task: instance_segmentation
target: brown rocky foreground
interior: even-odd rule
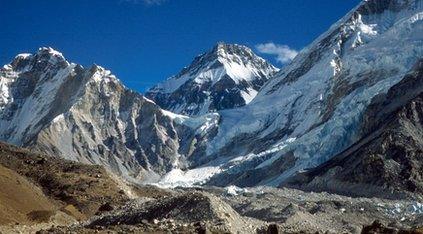
[[[420,233],[423,222],[423,205],[419,197],[398,200],[376,198],[350,197],[323,192],[317,193],[285,188],[256,187],[243,189],[235,187],[219,188],[215,187],[162,189],[151,186],[143,186],[131,184],[110,174],[100,166],[85,165],[42,155],[23,149],[0,143],[0,233],[185,233],[361,233]]]

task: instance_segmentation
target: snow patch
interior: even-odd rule
[[[234,185],[230,185],[230,186],[225,187],[225,194],[231,196],[237,196],[244,193],[248,192],[248,190],[247,189],[238,187]]]
[[[245,104],[247,104],[251,102],[257,94],[258,92],[255,90],[251,88],[248,88],[247,91],[241,91],[241,95],[244,100],[245,100]]]
[[[20,53],[22,54],[18,54],[15,58],[16,59],[26,59],[32,56],[32,54],[28,53]]]
[[[161,178],[158,182],[153,184],[158,186],[167,188],[182,187],[189,187],[198,186],[203,184],[207,182],[212,176],[221,172],[220,167],[215,167],[209,166],[207,167],[201,167],[185,171],[178,169],[173,169]]]
[[[56,123],[64,120],[64,114],[61,114],[57,116],[51,121],[54,123]]]

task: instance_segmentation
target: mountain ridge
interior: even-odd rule
[[[234,108],[248,104],[254,97],[263,84],[273,75],[279,70],[262,58],[258,56],[248,47],[236,44],[217,43],[211,50],[196,57],[191,64],[183,69],[176,75],[171,77],[147,91],[146,96],[154,101],[164,109],[177,113],[193,116],[198,116],[207,113],[221,110]]]
[[[183,168],[184,160],[179,155],[179,137],[178,131],[187,138],[196,137],[195,130],[183,124],[183,118],[161,110],[156,104],[138,93],[128,89],[109,71],[97,65],[86,68],[76,64],[67,62],[60,53],[50,48],[40,48],[35,55],[19,55],[14,61],[0,69],[1,85],[3,96],[7,97],[1,106],[0,121],[1,130],[0,135],[1,140],[35,149],[48,154],[87,163],[104,165],[116,173],[130,177],[144,176],[143,180],[153,180],[161,174],[167,171],[177,163]],[[197,123],[189,126],[202,127],[201,118]]]
[[[74,160],[103,165],[117,173],[147,183],[155,183],[161,186],[226,185],[248,186],[267,185],[276,186],[305,169],[319,166],[352,145],[363,136],[360,128],[361,118],[373,98],[386,92],[401,80],[417,61],[423,57],[423,2],[419,0],[385,0],[381,1],[369,0],[361,3],[299,54],[292,62],[270,77],[250,103],[234,108],[226,108],[202,115],[191,112],[192,116],[181,115],[166,111],[145,97],[124,87],[111,72],[98,66],[87,69],[62,59],[60,52],[49,51],[53,60],[39,56],[35,63],[28,54],[19,55],[17,61],[3,67],[0,71],[0,85],[3,91],[0,118],[0,140],[30,147],[51,154]],[[212,67],[214,59],[207,60],[202,54],[194,65],[183,70],[182,75]],[[228,55],[227,50],[240,50],[256,58],[242,46],[219,44],[210,54]],[[195,90],[188,89],[179,94],[198,96]],[[29,118],[24,113],[34,114],[36,118]],[[258,58],[258,64],[269,65]],[[180,101],[171,97],[169,101]]]

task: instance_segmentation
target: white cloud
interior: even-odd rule
[[[270,42],[268,43],[260,44],[256,45],[257,50],[261,53],[266,54],[275,55],[277,56],[276,60],[281,63],[285,64],[289,62],[295,58],[298,53],[299,52],[295,50],[290,48],[289,46],[285,45],[275,44]]]

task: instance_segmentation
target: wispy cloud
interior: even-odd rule
[[[166,2],[166,0],[143,0],[144,4],[149,5],[160,5]]]
[[[256,45],[256,49],[261,53],[265,54],[276,55],[276,60],[281,63],[285,64],[289,62],[295,58],[298,53],[298,51],[294,49],[291,49],[289,46],[285,45],[276,44],[271,42],[267,43],[261,44]]]
[[[121,4],[122,2],[127,3],[137,4],[141,3],[144,4],[148,6],[161,5],[166,2],[168,1],[166,0],[120,0]]]

